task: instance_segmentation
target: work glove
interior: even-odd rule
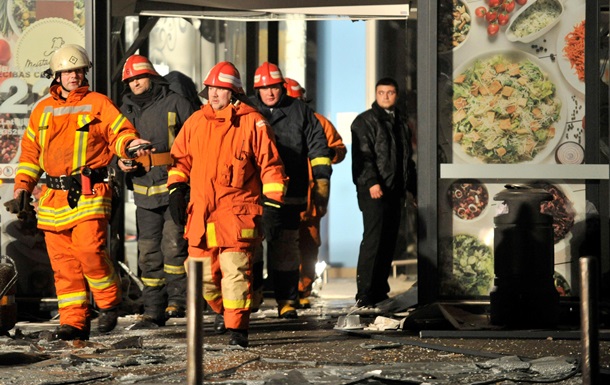
[[[179,182],[168,186],[169,194],[169,207],[171,216],[173,220],[176,224],[181,226],[185,226],[187,221],[187,204],[188,204],[190,188],[188,184],[183,182]]]
[[[281,203],[275,201],[270,199],[266,199],[263,203],[263,228],[264,234],[267,240],[273,239],[277,239],[281,233],[282,227],[282,216]]]
[[[327,207],[329,199],[330,187],[330,181],[327,179],[316,179],[315,184],[313,188],[313,192],[312,196],[315,207],[319,217],[323,217],[327,212]]]
[[[13,214],[16,214],[18,219],[22,222],[25,229],[31,229],[36,228],[37,222],[35,209],[33,205],[31,204],[32,200],[31,193],[26,190],[22,189],[18,190],[18,194],[17,198],[8,201],[4,203],[7,211]]]

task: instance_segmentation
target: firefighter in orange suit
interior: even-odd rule
[[[299,287],[299,305],[302,309],[311,307],[309,299],[316,273],[315,266],[318,260],[318,251],[321,244],[320,233],[320,223],[321,219],[326,213],[324,206],[316,206],[312,198],[314,184],[311,163],[309,165],[309,190],[307,207],[306,211],[301,213],[301,221],[299,231],[299,245],[301,261]],[[314,112],[314,116],[319,120],[322,126],[330,148],[334,151],[334,156],[331,160],[333,164],[337,164],[344,160],[347,150],[340,135],[332,123],[321,114]],[[305,95],[306,90],[295,80],[285,77],[285,86],[287,90],[287,95],[307,102]]]
[[[130,152],[142,156],[151,151],[142,149],[135,151],[136,146],[147,143],[138,137],[137,131],[106,96],[89,90],[86,74],[91,65],[86,51],[78,45],[65,45],[55,51],[51,57],[49,74],[53,77],[49,97],[41,100],[33,110],[21,143],[21,153],[15,179],[14,197],[18,199],[31,193],[42,175],[46,172],[46,184],[43,188],[38,210],[38,228],[44,231],[46,245],[54,274],[60,320],[60,325],[54,333],[55,338],[65,340],[88,340],[90,331],[90,315],[89,290],[99,308],[98,329],[101,333],[109,332],[116,327],[121,294],[118,278],[107,250],[107,230],[111,209],[112,190],[107,182],[107,167],[114,156],[127,157]]]
[[[247,104],[238,71],[231,62],[220,62],[211,69],[204,81],[204,88],[200,95],[209,101],[201,110],[197,111],[185,122],[171,149],[174,164],[169,170],[170,210],[175,221],[186,225],[185,234],[189,247],[189,258],[203,258],[203,297],[217,314],[214,326],[216,333],[230,332],[229,345],[248,346],[248,331],[252,297],[252,259],[254,250],[261,242],[260,222],[264,204],[276,210],[282,205],[288,180],[269,124],[257,110]],[[186,194],[190,184],[190,200],[187,207]]]

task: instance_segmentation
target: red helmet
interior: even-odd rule
[[[287,90],[287,95],[294,98],[300,99],[304,99],[305,94],[306,90],[295,80],[290,78],[285,77],[285,86]]]
[[[122,81],[126,81],[131,78],[140,75],[144,74],[148,74],[154,76],[160,76],[154,68],[152,64],[145,56],[139,55],[131,55],[126,61],[123,67]]]
[[[272,63],[266,62],[255,70],[254,83],[254,89],[268,86],[276,84],[284,83],[284,79],[282,75],[281,71],[278,66]]]
[[[208,73],[203,83],[204,88],[199,95],[207,99],[208,97],[208,86],[230,89],[236,94],[245,94],[243,89],[239,71],[237,69],[231,62],[225,61],[216,64]]]

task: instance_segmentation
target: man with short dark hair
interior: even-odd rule
[[[356,307],[373,307],[378,303],[388,298],[390,288],[388,282],[393,257],[397,242],[402,209],[404,205],[407,191],[415,192],[416,180],[415,165],[412,158],[411,135],[405,120],[401,118],[396,106],[399,88],[397,82],[391,78],[383,78],[377,82],[375,89],[375,101],[370,109],[357,116],[351,126],[352,138],[352,177],[357,189],[358,204],[363,216],[363,238],[360,247],[357,269],[357,282]]]

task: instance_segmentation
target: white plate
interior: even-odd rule
[[[15,35],[19,36],[23,32],[19,24],[15,18],[14,12],[15,4],[16,1],[22,4],[25,2],[22,0],[8,0],[6,5],[7,9],[6,9],[8,21],[11,28],[15,34]]]
[[[509,41],[514,42],[518,41],[526,43],[531,42],[541,37],[552,29],[559,21],[564,13],[564,5],[562,0],[554,0],[560,8],[560,12],[558,16],[552,21],[543,28],[535,32],[522,37],[517,37],[512,31],[512,26],[520,17],[527,9],[536,4],[538,0],[529,0],[529,2],[525,5],[520,8],[511,19],[511,21],[507,27],[505,31],[506,36]]]
[[[478,60],[485,60],[497,55],[502,55],[515,64],[523,60],[529,60],[538,66],[541,70],[555,86],[555,93],[556,97],[561,103],[561,108],[558,120],[553,124],[555,128],[555,135],[537,155],[532,160],[524,162],[517,162],[520,164],[539,163],[551,154],[559,143],[564,135],[567,112],[567,92],[561,81],[558,81],[548,69],[546,64],[535,56],[523,51],[513,50],[508,50],[504,51],[494,51],[473,57],[460,65],[456,68],[453,74],[453,80],[473,65]],[[464,151],[459,143],[453,141],[453,153],[458,156],[453,158],[455,163],[485,164],[485,162],[468,154]],[[453,123],[452,125],[452,134],[453,132]],[[459,163],[458,159],[463,161]]]
[[[473,21],[473,16],[469,5],[463,0],[457,0],[459,4],[465,7],[466,13],[470,19],[467,24],[469,25],[469,29],[465,36],[464,40],[454,47],[450,49],[442,50],[439,47],[439,54],[444,54],[449,53],[455,51],[464,45],[468,39],[472,32],[473,25],[474,19]],[[452,0],[445,0],[448,2],[440,4],[447,6],[446,5],[449,3],[453,4]],[[453,44],[453,36],[448,36],[452,41]]]
[[[556,48],[558,65],[561,72],[569,84],[577,91],[584,95],[585,91],[585,82],[579,79],[575,69],[572,68],[569,60],[564,56],[563,49],[566,43],[565,38],[574,28],[577,25],[585,19],[586,8],[585,3],[573,11],[569,10],[565,13],[560,23],[557,36]]]
[[[446,200],[447,204],[451,210],[454,219],[458,221],[462,221],[468,224],[474,223],[480,220],[484,217],[489,210],[490,203],[493,198],[489,196],[489,192],[486,185],[479,180],[469,179],[460,179],[449,185],[447,189],[446,196]],[[456,190],[453,186],[460,183],[464,183],[476,185],[480,186],[484,191],[485,196],[486,194],[486,200],[484,203],[484,207],[482,208],[477,216],[470,219],[466,219],[459,216],[455,211],[453,205],[452,194],[454,194]],[[471,189],[468,195],[473,197],[478,196],[474,199],[482,199],[482,197],[475,194],[470,194]]]

